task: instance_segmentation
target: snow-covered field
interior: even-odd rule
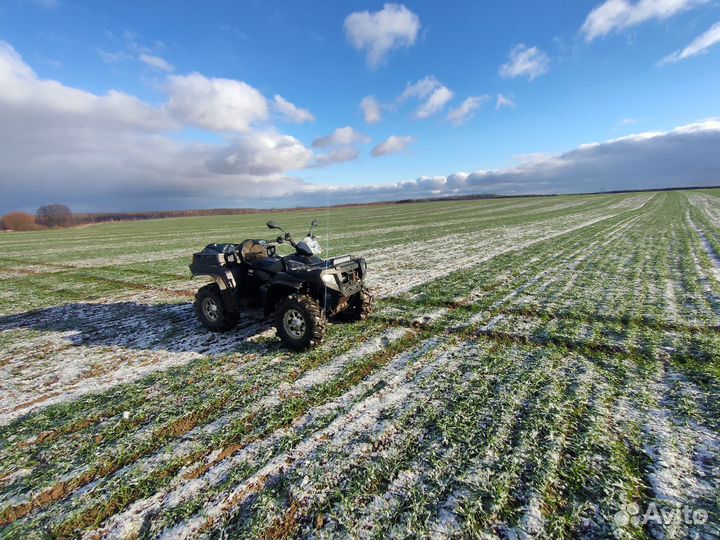
[[[720,538],[720,227],[720,191],[698,191],[402,204],[268,215],[177,219],[102,225],[72,230],[4,235],[0,240],[0,538],[685,538]],[[321,220],[320,239],[328,255],[351,252],[367,258],[378,303],[376,315],[363,323],[331,325],[323,345],[298,355],[283,350],[267,322],[247,318],[230,334],[209,334],[196,322],[190,302],[200,282],[189,280],[189,255],[207,243],[269,237],[264,221],[274,219],[300,232],[313,217]]]

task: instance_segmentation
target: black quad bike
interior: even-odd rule
[[[322,250],[312,230],[319,224],[314,219],[307,235],[301,242],[295,242],[290,234],[273,221],[266,222],[269,229],[278,229],[284,233],[273,241],[249,239],[239,244],[210,244],[194,255],[190,269],[193,276],[210,276],[215,281],[200,288],[196,294],[194,306],[200,322],[211,331],[227,332],[236,326],[242,313],[254,313],[266,317],[273,316],[278,335],[290,349],[305,350],[318,344],[323,340],[327,319],[361,320],[367,318],[372,308],[372,297],[364,283],[367,267],[365,259],[348,255],[325,260],[318,257]],[[283,256],[276,254],[277,245],[287,242],[296,250],[294,254]]]

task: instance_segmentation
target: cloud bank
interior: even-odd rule
[[[573,193],[637,189],[651,189],[672,187],[720,185],[720,154],[716,150],[720,144],[720,119],[711,119],[663,132],[647,132],[598,143],[587,144],[558,155],[533,154],[520,165],[503,169],[456,173],[445,176],[425,176],[391,185],[332,189],[335,196],[350,201],[473,194],[540,194]]]
[[[304,170],[358,158],[355,145],[369,140],[348,125],[316,140],[317,151],[267,125],[268,105],[262,93],[240,81],[207,78],[199,74],[171,77],[166,89],[168,101],[156,107],[117,90],[98,95],[38,77],[10,45],[0,44],[0,213],[18,209],[32,210],[45,202],[63,202],[77,211],[137,210],[253,206],[291,206],[316,204],[320,193],[324,204],[477,193],[513,194],[578,192],[706,185],[720,185],[720,119],[711,119],[663,132],[647,132],[579,147],[557,155],[534,154],[515,167],[418,178],[384,185],[342,187],[314,184],[296,177]],[[181,136],[186,125],[203,126],[222,135],[219,143],[199,143]],[[403,150],[413,139],[393,135],[372,150],[375,157]],[[420,95],[429,96],[438,86],[433,83]]]
[[[47,201],[65,201],[77,210],[109,210],[231,205],[241,205],[253,198],[279,196],[303,183],[286,173],[311,165],[314,154],[295,138],[277,133],[269,126],[259,129],[254,125],[267,119],[267,101],[259,91],[240,81],[207,78],[197,73],[170,77],[165,87],[169,99],[161,106],[153,106],[125,93],[114,91],[98,95],[64,85],[56,81],[40,79],[9,44],[0,42],[0,191],[1,211],[17,208],[31,209]],[[212,144],[186,141],[177,136],[188,125],[226,134],[226,143]]]

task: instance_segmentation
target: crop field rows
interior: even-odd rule
[[[71,230],[0,236],[0,536],[4,538],[595,538],[719,538],[720,528],[720,191],[702,191],[506,199],[362,207],[269,215],[178,219],[101,225]],[[357,324],[332,324],[323,345],[304,354],[285,351],[265,321],[246,319],[231,333],[213,336],[197,324],[189,302],[198,283],[187,278],[188,255],[205,244],[270,236],[262,224],[271,217],[298,232],[314,217],[321,221],[320,239],[327,256],[350,252],[367,257],[378,306],[374,317]],[[645,508],[651,501],[668,510],[683,505],[709,513],[706,523],[622,523],[616,513],[631,502]]]

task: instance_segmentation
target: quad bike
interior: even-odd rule
[[[319,258],[321,248],[312,230],[319,224],[313,219],[307,237],[296,243],[290,234],[273,221],[267,222],[268,228],[281,230],[285,234],[277,237],[275,241],[248,239],[239,244],[210,244],[194,255],[190,269],[193,276],[210,276],[215,281],[200,288],[195,297],[194,307],[201,323],[211,331],[224,332],[234,329],[243,313],[255,313],[268,318],[273,316],[278,336],[292,350],[305,350],[318,344],[323,340],[327,319],[361,320],[367,318],[372,308],[372,297],[364,283],[367,266],[364,258],[347,255],[326,260]],[[280,257],[276,252],[277,246],[286,242],[296,250],[294,254]]]

